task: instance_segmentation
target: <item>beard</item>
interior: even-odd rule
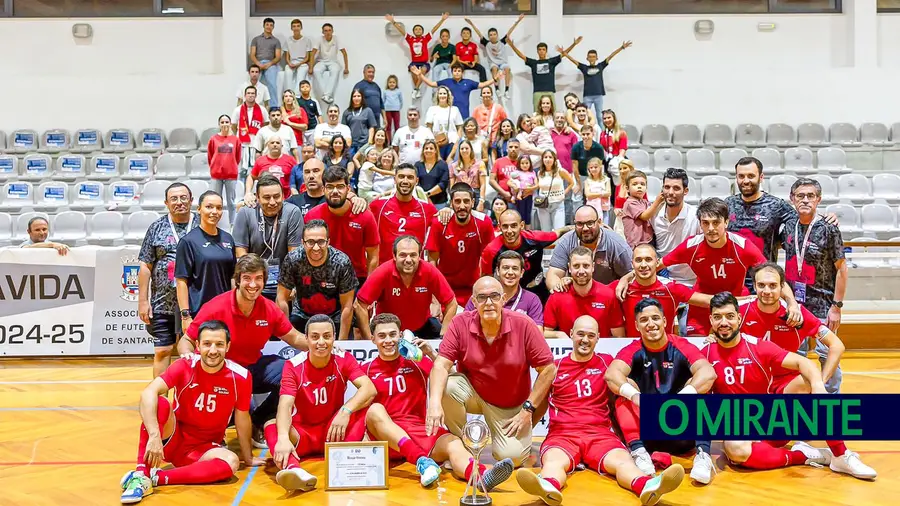
[[[336,209],[343,207],[346,202],[346,196],[342,196],[338,201],[334,201],[330,198],[327,197],[326,200],[327,205],[331,208]]]
[[[716,339],[724,343],[729,343],[733,341],[740,333],[740,329],[736,329],[728,335],[724,337],[718,332],[716,332]]]

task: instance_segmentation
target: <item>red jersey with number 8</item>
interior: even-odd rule
[[[775,370],[782,369],[781,365],[788,352],[769,341],[760,340],[754,337],[741,334],[741,343],[731,348],[727,348],[717,343],[709,344],[700,351],[708,359],[715,369],[717,376],[713,387],[716,393],[727,394],[769,394],[775,375]]]
[[[441,224],[437,217],[433,218],[426,242],[425,249],[439,254],[437,266],[440,271],[454,290],[466,289],[470,295],[472,287],[480,276],[480,261],[483,249],[494,240],[493,226],[485,214],[477,211],[472,211],[469,221],[464,225],[459,224],[454,216],[446,226]],[[463,306],[468,300],[467,296],[464,301],[456,300]]]
[[[549,399],[549,422],[548,431],[552,433],[556,429],[564,429],[572,435],[582,431],[595,432],[602,427],[611,427],[609,403],[610,397],[604,376],[613,359],[610,355],[595,353],[588,362],[577,362],[568,355],[556,360],[557,372],[551,387]]]
[[[282,374],[280,394],[295,396],[295,401],[292,415],[295,425],[315,425],[328,423],[344,403],[347,384],[364,375],[356,359],[349,353],[342,351],[333,351],[328,364],[321,369],[312,365],[307,352],[300,353],[285,363]]]
[[[362,368],[375,385],[377,393],[373,402],[383,405],[389,416],[394,420],[406,418],[424,422],[426,413],[427,389],[427,381],[433,365],[432,359],[424,356],[419,363],[400,356],[396,360],[386,361],[378,356],[363,364]]]

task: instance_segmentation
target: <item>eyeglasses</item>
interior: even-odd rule
[[[499,303],[502,299],[503,293],[494,292],[489,294],[479,294],[474,296],[474,300],[479,304],[484,304],[489,300],[494,303]]]
[[[579,222],[575,222],[574,224],[575,228],[581,229],[594,226],[597,222],[599,220],[590,220],[592,221]]]
[[[326,184],[325,186],[325,190],[330,192],[331,191],[335,190],[342,191],[346,190],[349,187],[345,184],[341,184],[335,185]]]
[[[173,196],[168,198],[168,201],[172,203],[184,202],[188,202],[192,201],[190,196],[183,195],[181,196]]]
[[[795,192],[794,197],[797,201],[803,201],[805,200],[812,201],[819,197],[818,194],[814,193],[810,193],[804,194],[796,193]]]
[[[328,244],[328,239],[321,239],[319,240],[304,240],[303,242],[305,246],[309,248],[313,248],[316,246],[323,248]]]

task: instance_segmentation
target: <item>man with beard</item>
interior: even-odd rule
[[[339,106],[335,104],[330,104],[327,109],[326,116],[327,119],[325,123],[319,123],[314,130],[315,145],[317,149],[317,158],[325,160],[328,154],[332,138],[339,135],[344,138],[346,147],[352,145],[352,134],[350,129],[347,125],[340,123],[340,110]]]
[[[302,239],[303,249],[289,253],[283,262],[278,284],[278,294],[277,303],[284,313],[290,317],[292,325],[297,329],[304,329],[312,316],[318,314],[328,315],[333,321],[340,340],[347,340],[352,325],[354,297],[358,282],[349,257],[342,252],[329,245],[329,235],[326,223],[322,220],[312,220],[304,227]],[[288,306],[293,296],[293,310]]]
[[[275,336],[298,350],[307,350],[307,344],[303,335],[292,327],[287,317],[275,303],[264,297],[260,296],[265,285],[268,271],[266,262],[253,253],[237,259],[233,281],[236,288],[217,296],[204,304],[178,344],[179,355],[194,353],[200,326],[208,320],[219,320],[224,322],[233,338],[229,351],[229,359],[250,371],[253,383],[253,394],[270,394],[250,413],[254,426],[260,431],[264,422],[270,419],[275,413],[284,359],[276,355],[262,355],[262,351],[271,336]],[[258,443],[262,438],[261,433],[256,433],[253,440]]]
[[[430,436],[426,435],[425,421],[428,377],[437,354],[425,340],[417,339],[411,343],[401,344],[401,321],[395,314],[383,313],[374,317],[370,325],[374,343],[378,350],[378,356],[363,364],[362,368],[373,382],[377,391],[375,401],[367,410],[366,423],[370,439],[388,441],[391,448],[391,459],[402,458],[415,466],[420,475],[420,484],[426,488],[437,481],[442,469],[436,462],[449,462],[454,473],[458,478],[468,480],[474,466],[472,456],[466,449],[459,438],[440,427]],[[509,478],[513,469],[512,462],[508,458],[487,471],[484,465],[479,465],[487,491]],[[400,355],[401,346],[418,346],[424,355],[418,362]]]
[[[593,279],[604,284],[609,284],[631,271],[632,250],[625,239],[610,229],[603,227],[596,209],[589,205],[583,205],[576,210],[574,217],[574,230],[563,235],[554,248],[546,278],[546,287],[552,292],[563,291],[572,279],[566,276],[566,271],[570,254],[576,247],[583,246],[592,251],[594,266]]]
[[[428,231],[429,225],[437,213],[436,209],[430,202],[422,202],[414,197],[414,192],[418,184],[417,169],[411,164],[401,164],[395,170],[395,186],[396,190],[393,195],[376,199],[372,201],[369,207],[374,216],[380,236],[379,264],[383,264],[392,260],[392,246],[396,238],[405,235],[411,235],[417,238],[420,242],[424,244]]]
[[[264,465],[266,460],[252,457],[251,422],[248,412],[251,399],[251,379],[248,370],[225,358],[230,347],[231,337],[227,326],[221,321],[207,321],[199,327],[199,352],[177,361],[143,390],[139,408],[142,422],[139,439],[137,467],[123,476],[121,503],[126,504],[137,503],[153,492],[153,487],[163,485],[206,484],[227,480],[235,474],[242,462],[248,466]],[[241,458],[221,444],[233,413],[240,446]],[[167,394],[174,389],[174,406],[170,405]],[[161,469],[163,460],[172,464],[173,468]]]
[[[138,314],[154,340],[154,377],[159,376],[168,367],[173,348],[182,332],[176,296],[175,281],[175,263],[178,241],[192,229],[199,225],[199,217],[191,211],[192,194],[189,188],[185,184],[176,182],[169,185],[165,192],[165,204],[169,213],[155,221],[148,227],[138,255],[140,266],[138,277],[139,294],[138,299]]]
[[[313,315],[305,329],[310,350],[297,355],[285,363],[276,416],[265,424],[265,436],[277,467],[276,482],[287,491],[309,491],[316,487],[317,478],[299,467],[299,458],[307,455],[324,453],[325,442],[362,441],[365,434],[366,409],[374,398],[376,391],[372,382],[363,372],[352,354],[334,349],[335,330],[330,318],[325,315]],[[348,401],[344,401],[347,387],[351,383],[358,389]]]
[[[235,255],[239,258],[249,253],[254,253],[267,262],[268,268],[267,284],[262,295],[274,301],[276,297],[280,266],[288,253],[300,246],[300,234],[303,228],[303,219],[299,209],[289,203],[284,202],[281,184],[276,178],[268,174],[263,174],[257,183],[256,194],[258,204],[256,208],[244,207],[237,213],[232,232],[235,242]]]
[[[325,194],[323,182],[323,173],[325,169],[324,163],[318,159],[313,157],[302,163],[303,182],[306,187],[306,192],[293,195],[287,199],[287,202],[299,208],[304,219],[310,210],[317,206],[325,201]],[[358,214],[365,210],[368,204],[364,199],[357,196],[351,191],[347,193],[352,206],[351,210],[353,214]]]
[[[253,143],[253,148],[260,154],[264,154],[264,147],[266,147],[270,138],[277,137],[281,139],[284,153],[293,156],[295,162],[300,160],[296,138],[293,129],[282,122],[282,110],[277,108],[273,108],[268,111],[269,124],[259,129]]]
[[[647,476],[637,467],[613,428],[609,408],[609,391],[603,377],[613,360],[611,356],[594,352],[599,338],[603,337],[596,320],[584,314],[575,321],[570,334],[573,344],[571,353],[556,360],[557,373],[549,392],[549,398],[540,403],[551,407],[548,433],[540,449],[540,472],[536,475],[529,469],[519,469],[516,476],[519,484],[525,492],[541,498],[547,505],[556,506],[562,503],[561,489],[566,485],[567,473],[576,472],[576,466],[583,463],[588,469],[613,476],[621,487],[634,492],[644,505],[656,504],[662,496],[678,487],[683,480],[684,469],[675,463],[657,477]]]
[[[660,302],[652,298],[645,298],[636,305],[634,315],[642,339],[623,348],[609,367],[605,377],[607,384],[612,392],[622,398],[615,400],[616,417],[625,441],[638,468],[649,476],[656,470],[649,452],[660,451],[654,458],[667,468],[671,460],[670,454],[682,454],[697,448],[690,477],[703,484],[709,484],[713,477],[714,466],[709,454],[710,441],[642,441],[640,437],[640,394],[691,394],[706,393],[712,387],[716,374],[711,364],[702,356],[697,348],[686,340],[667,333],[668,325]]]
[[[593,279],[593,253],[587,248],[579,246],[572,250],[568,264],[568,270],[572,279],[571,285],[564,291],[551,294],[544,310],[544,318],[543,333],[546,338],[566,338],[570,333],[576,320],[582,315],[591,316],[599,325],[598,331],[602,337],[625,337],[624,320],[620,306],[613,290]]]
[[[435,266],[421,259],[422,246],[418,239],[412,236],[404,235],[396,239],[393,244],[393,262],[383,264],[376,269],[361,287],[357,295],[356,306],[356,316],[361,323],[370,321],[369,310],[374,303],[377,314],[392,313],[400,318],[403,329],[412,331],[416,336],[425,339],[436,339],[443,336],[452,318],[456,315],[458,306],[453,291],[447,281]],[[436,299],[443,309],[443,321],[431,316],[431,306],[432,298]],[[371,339],[370,329],[364,327],[363,334],[367,339]]]
[[[493,167],[489,175],[489,183],[496,191],[499,196],[504,200],[509,203],[513,202],[512,195],[509,185],[509,180],[515,177],[518,170],[517,163],[520,153],[520,143],[516,138],[512,138],[507,141],[507,156],[498,158],[493,162]]]
[[[556,231],[545,231],[525,230],[525,225],[520,214],[516,210],[510,209],[501,214],[498,220],[501,235],[493,239],[484,249],[481,256],[481,264],[480,271],[482,276],[488,276],[493,274],[497,268],[498,256],[504,251],[510,250],[518,252],[525,260],[524,273],[520,284],[524,288],[531,289],[544,303],[550,295],[543,281],[543,270],[542,266],[543,250],[554,245],[561,236],[573,227],[564,227]]]
[[[700,225],[696,213],[696,207],[685,202],[685,197],[689,192],[689,179],[684,169],[674,168],[668,168],[664,174],[662,192],[666,202],[652,221],[658,255],[663,257],[671,252],[680,244],[690,237],[701,233]],[[669,267],[662,275],[675,281],[691,286],[696,282],[696,274],[686,265],[678,265]]]
[[[483,212],[473,211],[474,199],[474,190],[466,183],[460,182],[453,185],[449,190],[450,207],[453,212],[453,218],[443,225],[438,216],[432,219],[425,246],[430,260],[438,269],[448,282],[456,295],[457,304],[464,307],[469,301],[474,283],[479,277],[479,263],[483,249],[494,239],[492,223]]]
[[[353,212],[353,204],[347,199],[350,192],[350,176],[346,169],[340,166],[329,166],[323,174],[326,202],[310,210],[305,217],[306,222],[316,219],[324,220],[328,227],[331,245],[349,256],[361,286],[378,265],[378,256],[379,236],[374,217],[367,208],[358,213]]]
[[[246,84],[243,90],[243,103],[238,97],[238,105],[231,116],[232,128],[239,139],[241,147],[241,164],[239,178],[245,178],[255,159],[255,153],[252,147],[259,130],[266,124],[268,117],[262,106],[257,103],[257,89],[252,82],[254,76],[258,80],[259,72],[257,65],[250,66],[251,84]],[[267,90],[265,86],[259,86],[264,93],[259,96],[262,103],[267,102]]]
[[[255,207],[256,201],[253,191],[254,183],[263,172],[268,172],[281,182],[283,193],[283,198],[289,198],[291,194],[290,187],[290,174],[297,162],[294,157],[282,152],[282,142],[280,137],[274,136],[267,141],[265,153],[257,158],[245,182],[245,189],[244,204],[251,207]]]
[[[742,320],[737,300],[731,293],[724,292],[713,296],[710,306],[713,342],[700,351],[714,364],[717,375],[714,386],[715,392],[723,394],[761,394],[774,393],[772,388],[774,379],[783,370],[799,372],[803,387],[794,393],[826,394],[826,389],[818,370],[807,358],[787,351],[772,342],[741,334]],[[826,441],[830,449],[814,448],[803,442],[796,442],[789,451],[783,447],[788,441],[724,441],[725,456],[736,465],[751,469],[764,470],[798,465],[829,466],[832,471],[851,475],[860,479],[874,480],[877,476],[876,471],[863,463],[856,453],[848,450],[843,441]]]

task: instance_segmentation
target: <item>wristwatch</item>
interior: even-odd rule
[[[525,410],[531,413],[535,413],[535,407],[530,401],[526,400],[521,407]]]
[[[188,309],[183,309],[180,311],[180,315],[182,319],[186,319],[191,317],[190,312]]]
[[[842,309],[844,304],[842,301],[833,301],[832,305],[838,308],[838,309]]]

